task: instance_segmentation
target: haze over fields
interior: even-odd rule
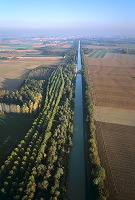
[[[57,0],[48,1],[42,0],[25,0],[21,1],[13,0],[1,1],[0,22],[0,142],[0,199],[4,200],[21,199],[43,199],[84,200],[88,199],[101,200],[134,200],[135,194],[135,109],[135,17],[134,11],[135,0],[115,0],[111,1],[103,0],[71,0],[67,1]]]
[[[120,0],[109,1],[105,0],[101,1],[100,0],[94,1],[85,0],[85,1],[80,0],[68,1],[64,1],[60,0],[56,1],[55,0],[49,1],[40,0],[38,1],[34,0],[29,0],[19,1],[15,0],[11,1],[7,0],[5,1],[1,1],[0,24],[0,36],[14,36],[18,35],[29,36],[55,35],[77,35],[81,36],[94,35],[126,35],[133,36],[135,33],[135,25],[134,27],[135,17],[134,11],[135,5],[135,1],[133,0],[126,1]]]

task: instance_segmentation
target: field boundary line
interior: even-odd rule
[[[101,137],[100,139],[103,149],[103,150],[105,153],[104,155],[106,159],[105,160],[106,166],[108,166],[108,169],[107,170],[109,171],[107,175],[111,177],[112,183],[114,190],[114,191],[116,195],[116,199],[119,199],[118,196],[116,189],[116,184],[115,186],[114,178],[112,174],[111,168],[108,157],[107,151],[105,145],[105,143],[103,137],[103,131],[101,126],[101,122],[97,122],[99,123],[96,123],[96,127],[97,125],[101,133],[101,135],[100,133]],[[92,78],[88,78],[90,85],[90,86],[92,90],[91,95],[92,95],[92,99],[94,106],[98,103],[98,101],[96,97],[96,94],[94,90],[94,87],[92,79],[93,79],[92,75],[91,75],[87,77],[91,77]],[[97,133],[96,135],[96,144],[97,142]],[[98,147],[98,143],[97,146],[98,150],[99,149]],[[100,160],[101,162],[101,159]]]

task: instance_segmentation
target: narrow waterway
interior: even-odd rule
[[[81,74],[77,74],[76,79],[75,99],[74,121],[73,141],[73,144],[70,156],[70,160],[69,177],[69,200],[85,200],[86,198],[86,187],[85,162],[84,143],[84,134],[83,115],[83,107],[82,88],[82,76]],[[80,46],[80,42],[79,40],[78,50],[78,54],[77,69],[80,70],[81,70],[81,63]]]

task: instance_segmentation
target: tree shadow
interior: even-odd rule
[[[21,78],[15,79],[5,78],[3,82],[2,81],[2,85],[3,85],[1,89],[4,90],[15,91],[20,89],[23,83],[24,79],[25,78]]]

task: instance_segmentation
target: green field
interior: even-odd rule
[[[107,51],[101,50],[97,50],[93,52],[87,57],[96,58],[104,58],[105,54],[106,56]]]
[[[4,47],[4,50],[6,45],[6,48],[10,49],[14,49],[15,50],[17,48],[32,49],[34,49],[34,46],[31,44],[20,44],[16,43],[18,44],[14,43],[8,43],[4,42],[6,43],[0,43],[0,49],[3,49]]]
[[[0,166],[6,158],[10,153],[11,151],[18,143],[24,136],[27,131],[31,127],[33,120],[34,119],[26,116],[10,115],[0,115],[0,152],[3,152],[1,153],[0,154]]]

